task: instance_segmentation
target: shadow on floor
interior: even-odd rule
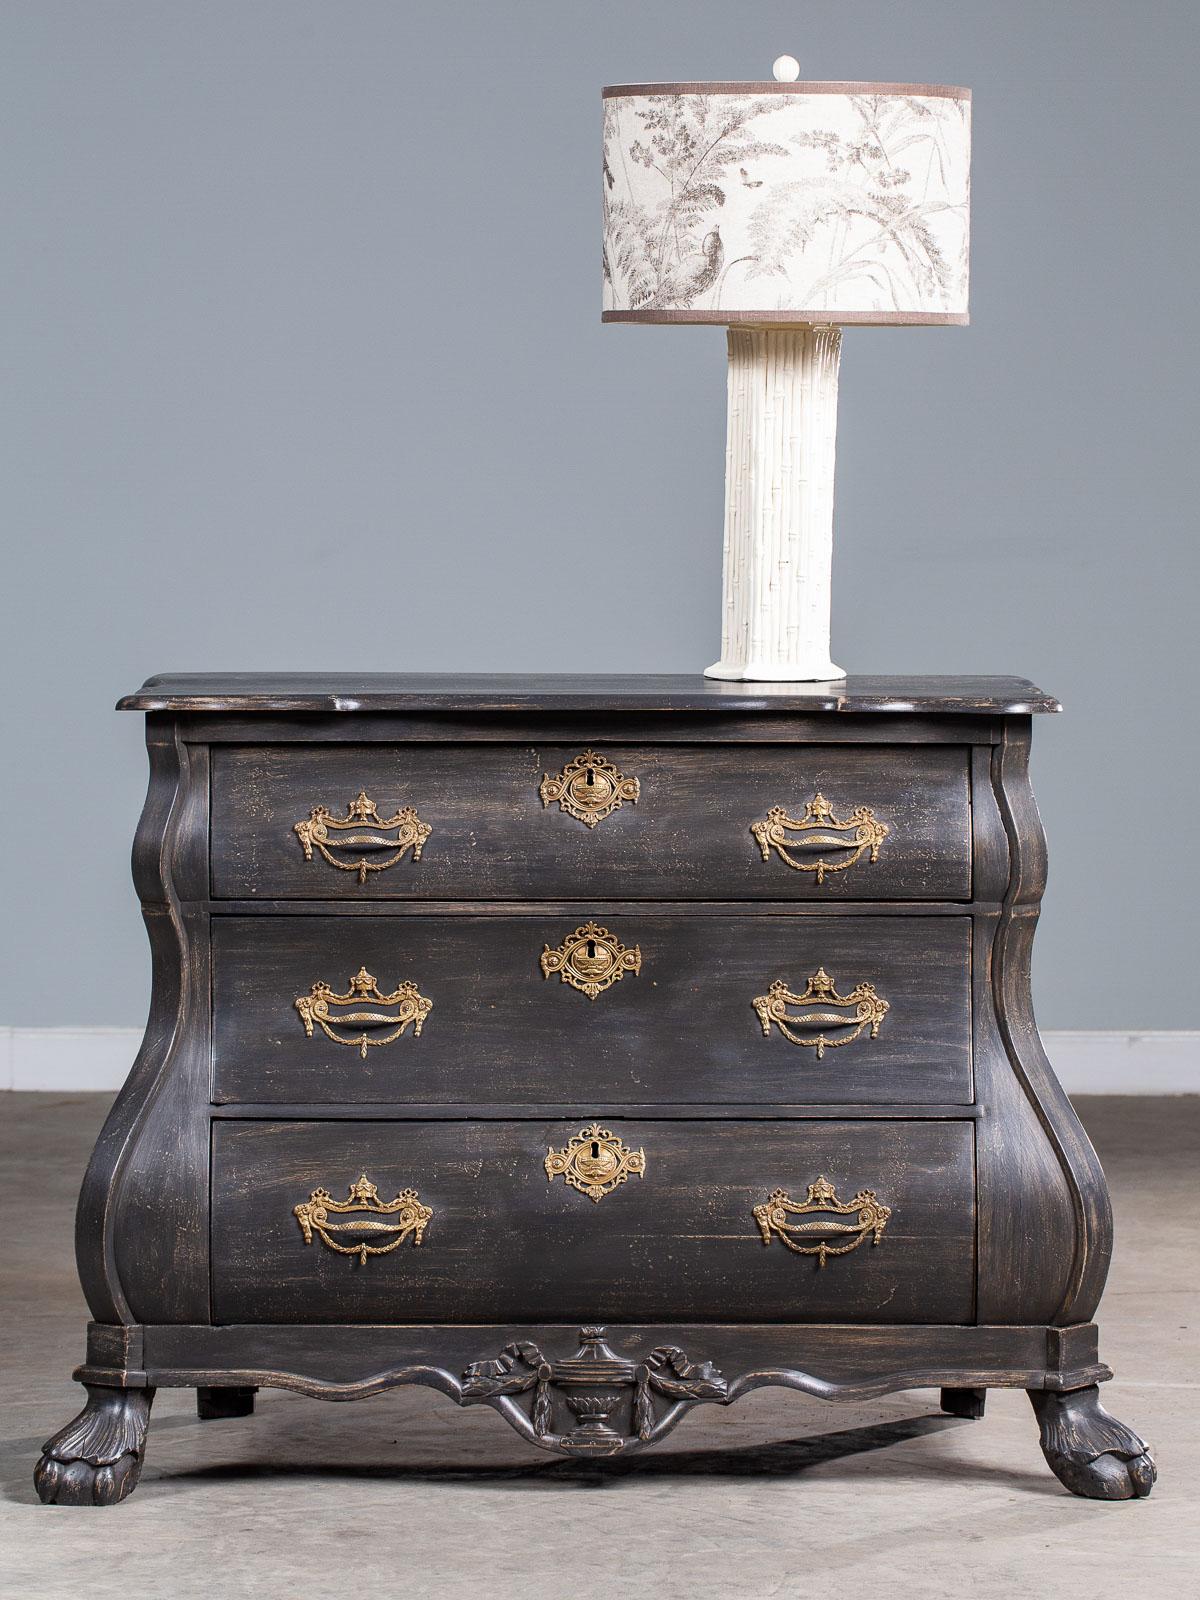
[[[319,1463],[238,1463],[170,1473],[172,1485],[195,1481],[231,1481],[247,1478],[284,1476],[440,1483],[473,1483],[520,1488],[553,1488],[559,1486],[596,1486],[630,1478],[777,1477],[796,1475],[822,1464],[886,1448],[933,1433],[968,1425],[964,1420],[938,1414],[738,1449],[703,1449],[590,1460],[557,1457],[522,1464],[444,1466],[383,1462],[367,1465],[323,1465]]]

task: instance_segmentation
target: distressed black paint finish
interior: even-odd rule
[[[849,1402],[908,1387],[938,1387],[953,1412],[978,1414],[987,1386],[1029,1389],[1049,1464],[1073,1493],[1108,1498],[1148,1493],[1155,1473],[1142,1441],[1099,1408],[1095,1311],[1112,1242],[1104,1175],[1040,1047],[1029,998],[1030,947],[1045,876],[1044,843],[1027,777],[1031,713],[1058,707],[1025,680],[860,679],[809,688],[667,680],[227,677],[158,679],[123,704],[146,711],[152,776],[133,861],[154,957],[154,993],[144,1045],[98,1141],[79,1202],[76,1256],[90,1308],[84,1414],[49,1441],[36,1475],[39,1494],[56,1503],[110,1503],[135,1485],[155,1386],[195,1387],[204,1416],[244,1414],[258,1385],[347,1400],[418,1381],[463,1404],[481,1398],[532,1443],[567,1451],[573,1352],[611,1348],[625,1408],[611,1449],[649,1448],[695,1403],[729,1403],[766,1384]],[[367,882],[303,858],[292,825],[319,803],[338,811],[364,786],[383,809],[411,802],[433,827],[427,860]],[[389,987],[409,976],[436,1002],[424,1036],[367,1055],[304,1035],[292,1003],[319,978],[339,987],[364,963]],[[891,829],[879,859],[818,883],[758,854],[748,825],[775,803],[799,812],[818,786],[836,809],[868,804]],[[423,1241],[361,1263],[304,1240],[292,1209],[320,1185],[342,1195],[365,1168],[383,1191],[412,1184],[432,1211]],[[777,976],[798,992],[819,965],[846,991],[866,979],[893,1004],[876,1039],[816,1054],[760,1032],[748,1002]],[[881,1237],[824,1266],[758,1234],[751,1209],[778,1187],[798,1198],[822,1175],[846,1197],[863,1186],[894,1208]],[[593,1003],[535,968],[537,954],[591,915],[643,950],[643,967]],[[592,830],[539,803],[540,776],[589,746],[634,769],[643,795]],[[543,1159],[595,1115],[646,1152],[646,1170],[596,1203],[544,1174]]]
[[[790,710],[814,712],[950,715],[1052,712],[1060,709],[1058,702],[1025,679],[1012,677],[886,677],[854,675],[835,683],[810,685],[722,682],[694,675],[323,674],[188,673],[157,675],[119,703],[119,709],[143,711],[323,712],[411,711],[421,713],[457,711],[498,713],[526,710],[542,713],[565,710],[638,712],[645,711],[768,712]]]
[[[538,958],[589,919],[582,903],[567,914],[471,917],[275,918],[216,917],[213,924],[214,1092],[219,1101],[479,1103],[500,1095],[507,1103],[726,1102],[970,1102],[970,917],[845,919],[793,915],[696,917],[651,906],[604,921],[624,946],[641,950],[641,974],[627,974],[595,1000],[541,970]],[[332,1042],[317,1028],[309,1040],[293,1001],[322,979],[341,992],[363,964],[387,992],[408,979],[434,1004],[421,1032],[366,1051]],[[890,1006],[877,1034],[824,1049],[791,1043],[774,1025],[766,1037],[753,1004],[779,978],[799,993],[822,967],[846,994],[865,979]],[[852,1029],[834,1024],[804,1031],[803,1037],[847,1038]],[[855,1016],[853,1007],[824,1015]]]
[[[897,1389],[942,1387],[950,1381],[984,1387],[1027,1388],[1036,1382],[1046,1391],[1070,1390],[1110,1379],[1111,1371],[1098,1362],[1096,1326],[1084,1324],[1050,1340],[1044,1327],[1020,1326],[690,1322],[675,1319],[665,1324],[608,1323],[608,1338],[618,1352],[634,1353],[672,1342],[714,1360],[730,1381],[734,1396],[772,1383],[830,1401],[859,1402]],[[154,1326],[136,1330],[145,1368],[137,1380],[162,1387],[199,1385],[217,1374],[223,1383],[260,1384],[338,1400],[365,1398],[402,1383],[428,1383],[455,1399],[457,1382],[466,1365],[511,1343],[536,1337],[557,1351],[579,1332],[577,1325],[546,1322],[487,1325],[235,1324],[211,1326]],[[89,1355],[97,1354],[97,1327],[89,1328]]]
[[[583,752],[576,744],[221,747],[213,758],[213,895],[337,900],[549,898],[757,898],[808,901],[940,899],[965,900],[970,894],[970,832],[966,749],[903,746],[653,746],[606,741],[598,752],[640,784],[640,796],[591,827],[540,798],[539,785]],[[307,862],[293,828],[321,804],[341,818],[362,789],[385,818],[410,805],[433,830],[417,863],[410,857],[360,884],[358,874],[331,867],[316,851]],[[841,820],[864,805],[890,830],[873,865],[867,853],[851,867],[822,875],[789,867],[773,849],[766,861],[750,827],[777,806],[799,819],[819,792]],[[852,854],[850,847],[800,850],[798,859],[840,863]]]
[[[1048,1465],[1069,1491],[1082,1497],[1104,1500],[1124,1500],[1149,1496],[1158,1473],[1147,1444],[1128,1427],[1111,1416],[1099,1402],[1098,1387],[1092,1385],[1066,1392],[1029,1391],[1040,1430],[1040,1443]]]
[[[115,1504],[128,1497],[137,1485],[143,1463],[150,1409],[154,1398],[153,1386],[129,1388],[86,1384],[87,1402],[80,1414],[46,1442],[35,1470],[35,1487],[43,1503],[56,1505],[99,1506]]]
[[[525,1318],[590,1321],[596,1306],[616,1306],[627,1319],[848,1320],[967,1322],[973,1311],[975,1206],[971,1123],[672,1123],[614,1120],[609,1125],[629,1148],[645,1151],[646,1169],[597,1202],[544,1171],[544,1157],[580,1131],[579,1123],[221,1123],[213,1128],[214,1313],[216,1320],[465,1322]],[[303,1240],[292,1207],[323,1186],[338,1200],[363,1172],[377,1185],[382,1200],[411,1185],[434,1214],[420,1248],[407,1243],[364,1264]],[[764,1246],[752,1209],[780,1187],[802,1202],[809,1184],[823,1174],[847,1201],[860,1189],[873,1189],[892,1210],[879,1246],[868,1241],[823,1267],[774,1239]]]
[[[968,1420],[978,1420],[984,1416],[986,1400],[986,1388],[943,1387],[940,1393],[940,1405],[942,1410],[948,1414]]]

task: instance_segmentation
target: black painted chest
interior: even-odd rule
[[[45,1499],[121,1498],[135,1483],[154,1386],[196,1385],[205,1415],[245,1408],[263,1383],[352,1398],[398,1383],[428,1382],[461,1404],[489,1403],[532,1442],[566,1453],[608,1455],[653,1444],[695,1403],[726,1403],[765,1383],[848,1400],[914,1385],[942,1385],[948,1408],[980,1408],[988,1384],[1029,1388],[1056,1471],[1063,1427],[1097,1428],[1095,1310],[1110,1249],[1107,1199],[1096,1159],[1044,1057],[1029,1005],[1029,949],[1044,877],[1044,845],[1026,775],[1031,715],[1057,706],[1024,680],[853,679],[831,691],[665,679],[203,678],[154,679],[123,705],[146,712],[152,781],[133,860],[154,954],[154,1001],[144,1047],[98,1145],[80,1203],[78,1261],[92,1310],[85,1414],[48,1445],[38,1478]],[[1126,1430],[1080,1467],[1131,1494],[1149,1486],[1142,1443]],[[101,1424],[123,1444],[111,1461],[93,1460]]]

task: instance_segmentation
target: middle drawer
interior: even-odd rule
[[[436,914],[323,917],[215,916],[212,923],[213,1097],[216,1102],[506,1105],[663,1104],[966,1104],[971,1102],[970,917],[706,913],[662,907],[628,913]]]

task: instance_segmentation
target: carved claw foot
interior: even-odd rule
[[[110,1505],[125,1499],[136,1487],[142,1467],[153,1389],[127,1389],[87,1384],[88,1400],[82,1412],[47,1442],[33,1474],[36,1489],[42,1503],[65,1505]]]
[[[1028,1394],[1039,1424],[1041,1449],[1051,1469],[1069,1491],[1083,1497],[1107,1500],[1123,1500],[1148,1496],[1158,1473],[1147,1446],[1132,1430],[1108,1414],[1100,1404],[1097,1386],[1064,1392],[1029,1390]]]

